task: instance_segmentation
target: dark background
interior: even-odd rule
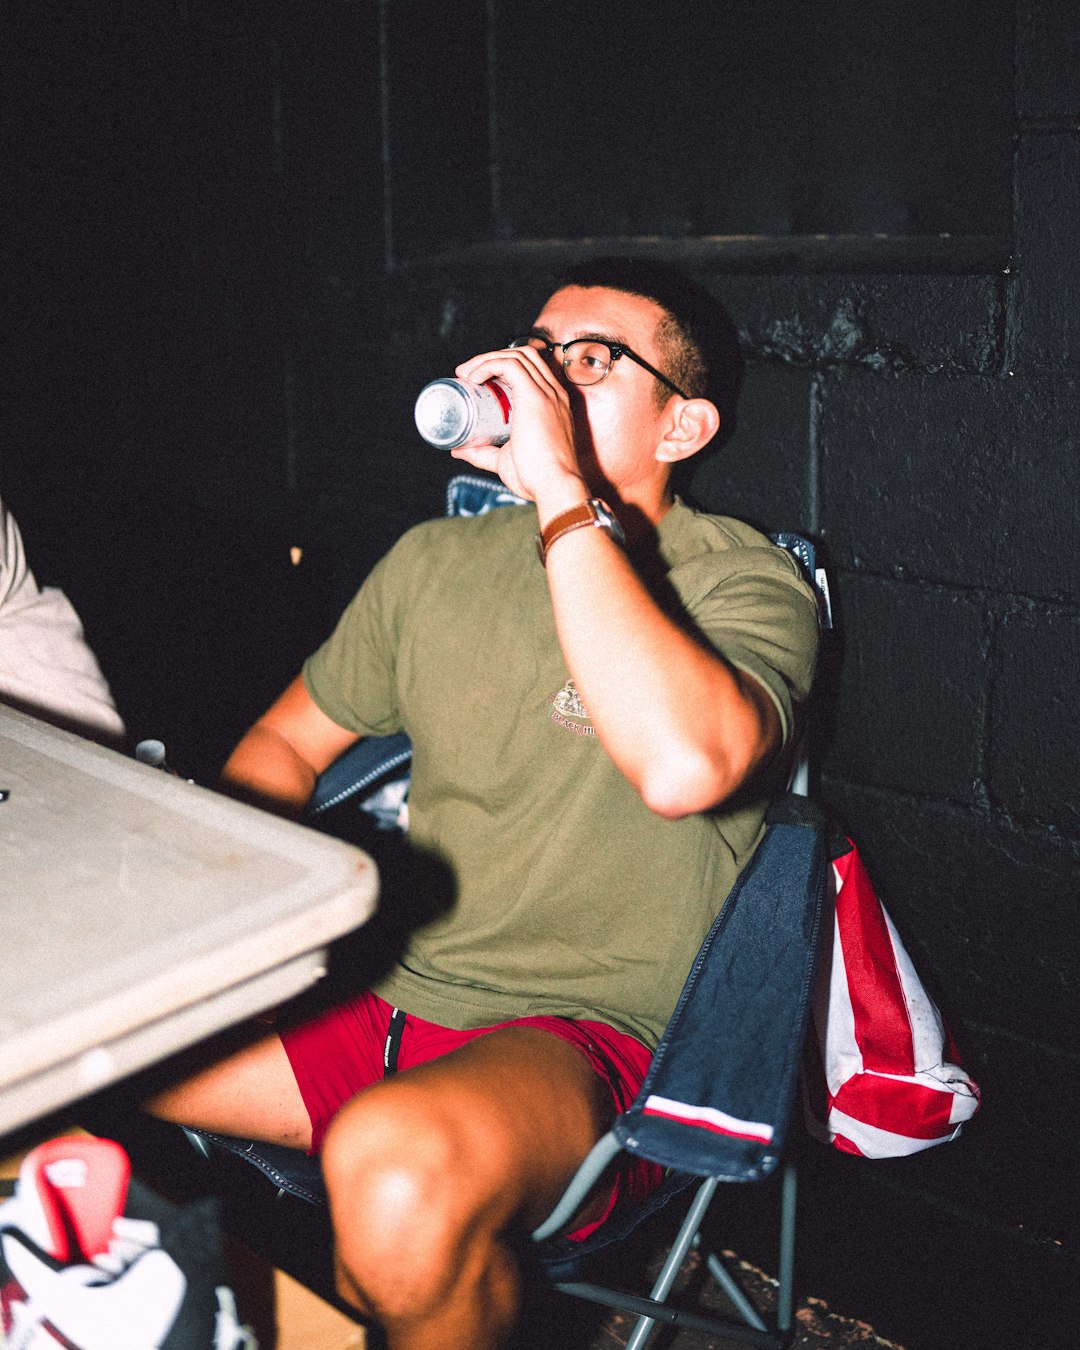
[[[961,1141],[912,1159],[879,1165],[810,1150],[803,1250],[812,1290],[912,1349],[1074,1344],[1080,1250],[1077,1186],[1080,792],[1075,771],[1080,658],[1076,461],[1080,400],[1080,17],[1072,0],[623,3],[617,7],[474,0],[427,3],[42,3],[8,0],[0,23],[4,381],[0,406],[0,491],[21,523],[40,582],[63,585],[79,609],[133,736],[161,736],[178,766],[208,782],[235,739],[296,671],[371,564],[409,522],[440,512],[449,465],[415,436],[410,407],[420,384],[529,321],[566,258],[626,246],[683,263],[728,306],[748,362],[737,435],[692,483],[706,507],[816,534],[833,568],[842,632],[826,681],[821,794],[842,812],[985,1092],[985,1108]],[[756,1241],[737,1205],[733,1246]]]

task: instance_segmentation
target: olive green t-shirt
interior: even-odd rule
[[[407,731],[414,743],[408,830],[415,845],[438,856],[450,870],[456,891],[450,910],[412,934],[400,962],[375,991],[410,1013],[459,1030],[540,1013],[593,1018],[656,1046],[702,940],[761,835],[764,810],[786,767],[780,762],[732,806],[674,821],[652,813],[604,752],[570,679],[556,635],[546,576],[534,546],[536,511],[530,506],[500,508],[484,516],[431,521],[409,531],[371,573],[328,641],[304,665],[304,682],[317,705],[338,724],[365,735]],[[632,555],[657,599],[738,668],[755,676],[775,699],[788,747],[797,706],[810,690],[818,638],[816,602],[793,559],[746,524],[693,510],[677,500],[650,541]]]

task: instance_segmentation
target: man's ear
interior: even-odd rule
[[[669,403],[671,418],[666,431],[656,450],[656,459],[662,462],[675,463],[688,458],[708,444],[720,428],[720,414],[715,404],[706,398],[682,399],[676,395]]]

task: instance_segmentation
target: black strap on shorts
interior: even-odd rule
[[[402,1035],[404,1028],[406,1016],[405,1012],[397,1007],[393,1007],[383,1051],[384,1078],[396,1073]]]

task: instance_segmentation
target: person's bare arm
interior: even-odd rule
[[[220,783],[225,792],[285,816],[298,820],[310,799],[319,774],[360,738],[337,724],[318,708],[299,675],[244,736],[223,767]]]
[[[560,539],[548,557],[548,579],[560,642],[576,686],[606,751],[655,813],[673,818],[709,809],[726,799],[771,758],[781,744],[781,724],[776,706],[763,686],[675,624],[654,602],[623,551],[602,530],[578,530]]]

